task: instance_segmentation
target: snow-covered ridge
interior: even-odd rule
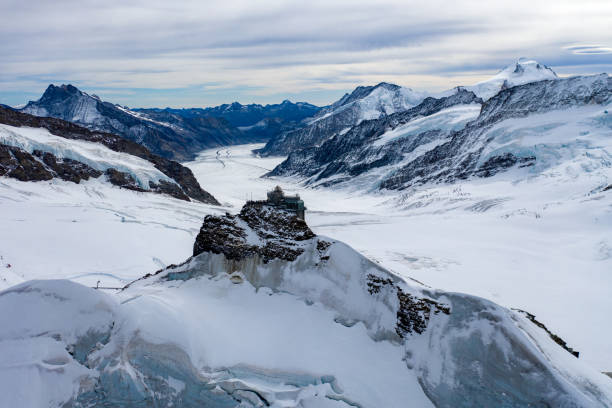
[[[503,69],[493,77],[489,79],[470,86],[464,87],[473,92],[486,101],[497,94],[500,90],[537,81],[556,79],[558,78],[557,74],[550,68],[534,60],[525,58],[521,58],[516,62],[509,65]]]
[[[76,405],[144,406],[152,400],[168,406],[245,407],[371,407],[496,406],[519,407],[529,405],[605,407],[612,403],[612,383],[556,344],[547,333],[522,315],[480,298],[410,285],[340,242],[326,237],[309,237],[298,242],[303,251],[293,260],[274,258],[265,261],[255,252],[239,258],[227,258],[224,248],[201,252],[180,266],[173,266],[137,281],[115,295],[104,294],[68,281],[31,281],[0,292],[0,308],[24,313],[20,320],[7,313],[0,314],[0,345],[11,352],[1,355],[0,384],[13,392],[0,393],[1,405],[26,407]],[[244,245],[267,246],[252,236],[282,239],[275,227],[267,224],[270,214],[249,212],[253,219],[225,216]],[[210,230],[209,241],[215,242],[215,234],[224,235],[224,229]],[[290,221],[291,214],[278,214]]]
[[[158,184],[160,180],[173,183],[173,180],[154,167],[151,162],[129,154],[114,151],[101,144],[87,141],[68,139],[51,134],[47,129],[41,128],[15,127],[0,123],[0,143],[20,148],[30,153],[36,150],[53,154],[56,158],[68,158],[85,164],[97,170],[103,171],[112,168],[131,175],[143,189],[150,189],[149,181]]]
[[[335,135],[366,120],[375,119],[411,108],[421,102],[428,95],[423,92],[418,92],[408,88],[386,83],[381,83],[375,86],[363,87],[357,87],[351,94],[347,94],[330,106],[322,109],[309,121],[307,127],[290,132],[280,134],[272,138],[260,152],[265,155],[285,155],[296,150],[320,145]]]
[[[478,117],[481,109],[481,105],[474,102],[473,104],[459,105],[444,109],[431,115],[414,119],[407,123],[385,133],[371,145],[374,146],[381,146],[390,142],[395,142],[403,138],[407,138],[429,130],[439,129],[445,132],[456,131],[462,129],[466,123]]]

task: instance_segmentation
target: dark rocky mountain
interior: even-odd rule
[[[507,151],[489,154],[486,150],[495,139],[496,134],[490,135],[489,131],[498,123],[510,118],[527,118],[531,115],[595,104],[603,105],[611,101],[612,95],[612,79],[606,74],[593,76],[539,81],[504,89],[484,103],[479,111],[468,121],[462,121],[460,130],[449,126],[447,122],[457,122],[453,117],[456,108],[444,111],[449,107],[483,102],[471,92],[461,88],[452,96],[438,99],[428,98],[415,108],[375,120],[365,121],[341,135],[336,135],[318,147],[313,147],[294,152],[268,175],[280,176],[297,175],[303,177],[308,184],[327,185],[353,181],[355,177],[362,176],[367,187],[394,190],[429,182],[449,182],[474,176],[487,177],[516,166],[532,166],[539,158],[523,149],[515,152]],[[554,121],[559,122],[562,116]]]
[[[241,142],[266,142],[272,137],[280,133],[286,132],[304,126],[303,121],[315,115],[321,108],[304,102],[293,103],[285,99],[281,104],[271,104],[265,105],[255,104],[243,105],[237,102],[230,104],[224,104],[216,107],[176,109],[169,108],[161,109],[156,108],[150,109],[136,109],[132,111],[141,113],[154,120],[166,123],[181,125],[181,121],[196,121],[200,118],[219,118],[225,120],[232,126],[236,128],[242,133]]]
[[[71,85],[56,86],[51,84],[39,100],[30,102],[20,111],[42,117],[53,117],[72,122],[92,130],[116,134],[143,145],[154,153],[166,158],[177,160],[191,160],[197,152],[206,148],[242,142],[242,133],[222,118],[203,117],[185,118],[174,116],[171,123],[162,122],[149,118],[145,115],[134,112],[124,107],[100,100],[97,96],[88,94]]]
[[[396,85],[383,82],[375,86],[359,86],[350,94],[345,94],[342,98],[331,105],[322,109],[311,119],[307,121],[307,126],[296,130],[280,133],[270,139],[264,148],[257,152],[265,156],[278,155],[285,155],[296,150],[320,145],[326,140],[339,133],[344,132],[364,120],[375,119],[400,111],[408,109],[422,101],[425,95]]]
[[[71,85],[50,85],[38,101],[31,101],[20,111],[42,117],[53,117],[69,121],[94,130],[117,134],[145,146],[154,153],[164,157],[176,160],[188,160],[193,158],[197,152],[210,147],[265,141],[277,132],[289,130],[299,126],[301,121],[317,112],[319,108],[305,103],[292,103],[288,101],[275,105],[241,105],[237,103],[204,109],[131,109],[103,101],[95,95],[90,95]]]
[[[215,107],[175,109],[169,108],[160,109],[156,108],[148,109],[134,109],[135,112],[140,112],[148,114],[152,117],[157,114],[172,114],[187,118],[192,117],[214,117],[226,119],[232,125],[236,127],[246,127],[254,125],[262,120],[270,118],[277,118],[287,122],[291,122],[298,123],[307,118],[314,116],[321,108],[311,104],[303,102],[294,103],[285,99],[282,103],[265,105],[255,104],[244,105],[237,102],[230,104],[223,104]]]
[[[324,180],[329,184],[342,182],[374,169],[394,164],[402,160],[404,156],[422,145],[446,136],[451,130],[430,129],[407,141],[403,139],[377,146],[373,143],[380,139],[382,135],[415,119],[429,116],[451,107],[459,105],[476,105],[478,110],[482,100],[473,93],[460,88],[454,95],[437,99],[430,97],[425,98],[420,104],[405,111],[395,113],[378,119],[366,120],[351,128],[348,132],[336,135],[319,146],[299,150],[290,154],[287,159],[267,175],[274,176],[297,175],[308,178],[308,183],[313,184]]]
[[[54,135],[68,139],[89,141],[99,143],[116,152],[126,153],[151,162],[155,168],[175,182],[173,183],[162,180],[158,183],[151,183],[147,186],[138,186],[131,174],[112,168],[106,169],[105,174],[109,182],[122,187],[140,191],[150,191],[168,194],[183,200],[193,199],[210,204],[219,204],[213,196],[202,189],[190,170],[179,163],[151,153],[146,147],[113,134],[89,130],[70,122],[55,118],[34,116],[8,108],[0,107],[0,123],[16,127],[44,128]],[[77,183],[82,179],[86,180],[90,177],[98,177],[103,173],[84,163],[69,159],[57,157],[50,152],[35,151],[29,152],[17,146],[0,145],[0,174],[24,181],[37,180],[47,180],[56,177]]]

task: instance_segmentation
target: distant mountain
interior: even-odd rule
[[[0,175],[17,179],[21,181],[42,181],[56,178],[76,183],[93,178],[101,178],[120,187],[138,191],[146,191],[165,194],[184,200],[194,199],[208,204],[219,204],[213,196],[202,189],[190,170],[177,162],[153,154],[145,147],[116,135],[90,130],[60,119],[35,116],[0,106]]]
[[[345,94],[342,98],[331,105],[322,109],[311,119],[307,121],[307,126],[297,130],[278,134],[269,140],[265,147],[257,152],[263,155],[286,155],[295,150],[321,145],[324,141],[340,133],[344,132],[365,120],[374,119],[411,108],[422,101],[427,94],[384,82],[374,86],[359,86],[350,94]]]
[[[433,182],[451,182],[473,176],[488,177],[515,167],[538,172],[565,161],[579,163],[587,171],[609,166],[611,116],[608,111],[612,98],[612,79],[606,74],[532,82],[504,89],[484,103],[470,91],[459,89],[455,95],[442,98],[428,98],[415,108],[372,121],[365,121],[343,134],[337,134],[320,146],[295,151],[269,174],[280,176],[298,176],[311,185],[341,185],[368,190],[377,189],[400,190],[415,185]]]
[[[501,70],[500,72],[490,79],[465,88],[473,92],[484,100],[491,98],[500,91],[511,87],[528,83],[558,78],[557,74],[550,68],[534,60],[524,58],[520,58],[519,60]]]
[[[192,120],[199,118],[222,118],[241,132],[246,140],[251,141],[264,142],[279,133],[291,130],[302,126],[302,121],[315,115],[321,108],[311,104],[302,102],[294,103],[286,100],[279,104],[271,104],[265,105],[255,104],[243,105],[237,102],[230,104],[224,104],[216,107],[202,108],[174,109],[170,108],[160,109],[134,109],[133,111],[143,114],[152,119],[166,123],[179,124],[177,119]]]
[[[445,138],[454,130],[459,130],[469,121],[478,116],[482,100],[472,92],[461,89],[451,96],[439,98],[428,97],[415,107],[380,118],[363,121],[346,132],[336,135],[321,145],[299,150],[290,154],[287,159],[270,172],[269,176],[298,175],[305,178],[308,184],[318,184],[331,185],[351,180],[355,177],[376,169],[392,166],[404,160],[407,154],[420,147]],[[409,137],[411,131],[398,131],[408,127],[415,130],[416,137]]]
[[[179,160],[189,160],[199,151],[214,146],[243,142],[242,133],[221,118],[200,118],[186,119],[179,117],[172,123],[160,122],[121,106],[100,100],[97,96],[88,94],[71,85],[56,86],[51,84],[39,100],[30,102],[20,111],[42,117],[54,117],[75,123],[93,130],[117,134],[145,146],[154,153],[163,157]]]
[[[410,89],[383,82],[375,86],[358,87],[350,94],[345,94],[342,98],[331,105],[322,109],[308,122],[308,126],[294,131],[281,133],[270,139],[264,148],[257,152],[263,155],[287,155],[298,150],[320,145],[325,141],[338,134],[342,134],[365,120],[377,119],[398,112],[404,111],[418,104],[427,96],[445,97],[453,94],[459,89],[466,89],[484,100],[491,98],[501,90],[514,86],[537,81],[557,78],[556,73],[548,67],[533,60],[522,58],[506,67],[490,79],[471,86],[459,87],[455,89],[439,93],[416,92]]]
[[[316,106],[304,103],[292,103],[288,101],[275,105],[241,105],[237,103],[204,109],[133,109],[102,101],[97,95],[90,95],[71,85],[50,85],[38,101],[31,101],[19,111],[42,117],[53,117],[69,121],[96,131],[102,131],[119,135],[143,145],[154,153],[164,157],[176,160],[190,160],[200,151],[211,147],[265,141],[276,133],[291,130],[299,126],[302,120],[313,115],[320,109]]]

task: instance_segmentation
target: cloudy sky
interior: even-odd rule
[[[276,103],[288,98],[326,105],[356,86],[387,81],[421,90],[439,90],[484,80],[521,56],[532,58],[551,67],[560,75],[612,72],[612,1],[545,1],[539,0],[487,1],[338,0],[280,1],[259,0],[141,1],[108,0],[94,1],[3,0],[0,4],[0,103],[15,105],[39,98],[48,84],[70,83],[110,101],[134,107],[169,106],[175,107],[210,106],[237,100],[243,103]]]

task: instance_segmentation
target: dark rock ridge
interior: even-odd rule
[[[450,314],[450,309],[449,307],[431,299],[425,298],[419,298],[404,291],[400,285],[396,285],[390,278],[384,278],[371,274],[367,276],[368,293],[372,294],[376,294],[380,292],[383,287],[388,287],[395,291],[399,304],[397,312],[397,323],[396,332],[400,337],[404,338],[412,333],[422,334],[427,327],[432,313],[435,315],[441,313]]]
[[[205,252],[224,254],[227,259],[238,260],[257,255],[266,263],[273,259],[280,259],[293,262],[304,250],[299,243],[316,237],[304,221],[296,217],[294,213],[259,203],[247,203],[238,215],[227,214],[221,217],[209,215],[205,217],[203,224],[194,244],[193,257]],[[254,231],[258,237],[249,239],[245,230],[245,225]]]
[[[524,315],[533,323],[537,326],[544,330],[549,336],[552,340],[564,349],[577,358],[579,357],[579,352],[568,346],[566,342],[561,338],[557,335],[553,333],[542,323],[537,320],[534,315],[530,313],[523,310],[517,309],[513,309]]]
[[[135,112],[142,113],[155,120],[180,126],[191,121],[196,121],[200,118],[220,118],[225,120],[232,126],[238,129],[242,134],[240,142],[265,142],[275,135],[304,126],[302,122],[316,114],[321,108],[311,104],[302,102],[293,103],[286,100],[279,104],[270,104],[266,105],[254,104],[243,105],[237,102],[230,104],[224,104],[216,107],[177,109],[168,108],[162,109],[155,108],[151,109],[134,109]]]
[[[347,180],[376,168],[390,165],[401,161],[405,155],[413,151],[418,147],[434,140],[446,137],[448,133],[438,129],[428,130],[409,139],[400,139],[396,141],[378,146],[372,144],[386,132],[396,128],[418,118],[428,116],[450,107],[463,104],[477,104],[483,101],[473,93],[460,88],[456,93],[450,96],[437,99],[430,97],[426,98],[418,105],[405,111],[399,112],[377,119],[364,121],[344,134],[339,134],[328,140],[320,146],[296,151],[268,174],[272,176],[297,175],[304,177],[313,177],[308,183],[315,183],[336,176],[330,183],[337,183]]]
[[[263,156],[286,155],[296,150],[320,145],[326,140],[347,128],[358,124],[365,118],[372,115],[372,112],[377,112],[379,117],[406,109],[418,103],[423,99],[420,94],[393,84],[383,82],[375,86],[359,86],[350,94],[346,94],[333,104],[320,110],[309,122],[306,127],[288,132],[280,133],[269,140],[265,147],[257,151]]]
[[[210,194],[202,189],[190,169],[183,166],[179,163],[156,155],[150,152],[146,147],[113,134],[93,131],[60,119],[34,116],[13,110],[8,108],[0,107],[0,123],[17,127],[33,127],[44,128],[53,134],[67,139],[82,140],[99,143],[114,151],[130,154],[151,162],[154,166],[164,174],[175,181],[177,185],[173,186],[167,182],[162,182],[158,185],[151,186],[151,190],[166,193],[182,199],[188,197],[205,203],[219,205],[218,201]],[[37,166],[30,159],[23,155],[23,150],[21,156],[33,166]],[[37,175],[32,172],[32,180],[36,180]],[[34,171],[35,167],[29,170]]]

